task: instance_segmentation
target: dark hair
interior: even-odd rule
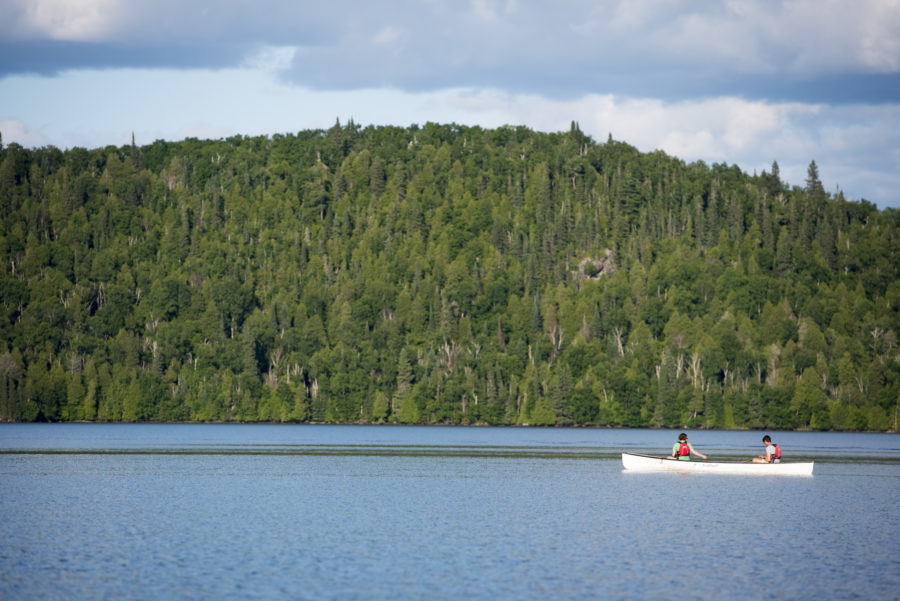
[[[680,441],[684,441],[687,440],[687,436],[686,433],[682,433],[678,436],[678,440]]]
[[[771,442],[771,439],[769,435],[765,435],[762,439],[762,442],[767,443]]]

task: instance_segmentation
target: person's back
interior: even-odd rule
[[[682,460],[690,460],[691,447],[686,440],[678,440],[673,446],[673,454],[677,459]]]
[[[686,433],[681,433],[678,438],[678,439],[673,445],[671,456],[679,460],[687,461],[691,461],[691,454],[696,454],[706,460],[707,456],[695,450],[689,442],[688,442]]]
[[[782,454],[780,446],[774,443],[770,440],[767,446],[767,456],[771,463],[780,463]]]

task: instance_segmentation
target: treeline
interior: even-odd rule
[[[785,185],[774,162],[771,171],[750,175],[725,164],[686,163],[661,152],[643,153],[620,141],[597,143],[579,130],[544,134],[522,127],[487,129],[449,125],[362,128],[353,123],[298,134],[67,150],[0,145],[0,295],[0,420],[367,422],[897,430],[900,405],[900,277],[900,212],[825,192],[813,161],[804,187]]]

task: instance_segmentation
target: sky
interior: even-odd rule
[[[810,161],[816,161],[825,190],[885,207],[900,207],[900,0],[532,0],[147,0],[1,0],[0,5],[0,132],[3,144],[90,148],[167,140],[289,133],[353,121],[360,126],[453,123],[484,126],[523,125],[544,132],[567,131],[573,120],[598,143],[610,136],[647,152],[659,149],[686,161],[735,164],[748,173],[768,171],[777,160],[783,181],[804,186]]]

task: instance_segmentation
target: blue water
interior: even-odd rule
[[[634,474],[621,471],[620,451],[664,453],[678,432],[633,430],[328,426],[17,424],[0,426],[0,599],[428,599],[443,600],[570,599],[796,599],[897,599],[900,579],[900,435],[771,432],[787,458],[814,458],[814,477],[731,476],[707,474]],[[689,432],[694,447],[713,458],[749,457],[762,452],[761,432]]]

